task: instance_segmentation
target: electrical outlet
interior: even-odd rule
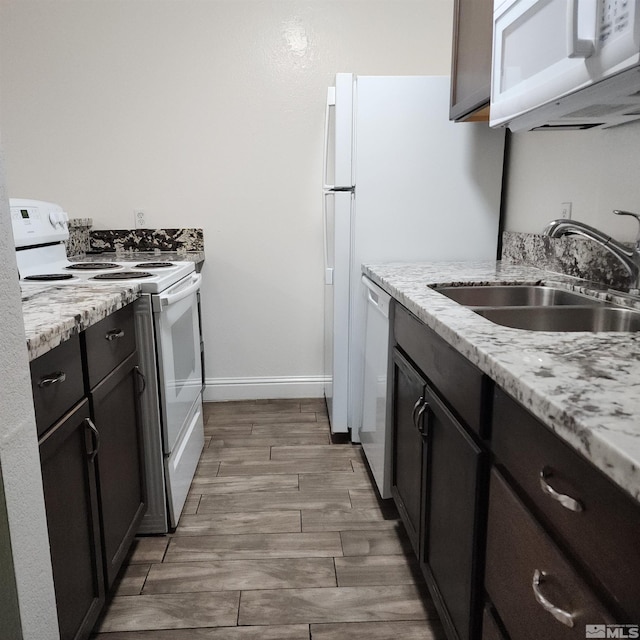
[[[570,202],[562,202],[561,205],[560,213],[560,217],[566,219],[571,219],[572,215],[572,203]]]
[[[136,229],[142,229],[147,228],[146,221],[146,216],[145,211],[137,208],[134,212],[134,223]]]

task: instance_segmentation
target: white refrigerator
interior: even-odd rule
[[[325,393],[332,433],[351,433],[352,441],[358,442],[362,421],[362,397],[366,304],[361,288],[361,264],[379,262],[496,259],[503,162],[504,130],[491,130],[486,123],[453,123],[448,120],[450,84],[449,76],[359,76],[340,72],[327,93],[323,178],[324,188],[325,316],[324,363]]]

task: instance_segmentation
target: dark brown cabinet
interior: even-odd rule
[[[46,431],[74,405],[84,397],[85,392],[79,336],[77,334],[32,362],[30,368],[36,422],[38,437]]]
[[[486,479],[488,471],[488,454],[483,448],[477,434],[485,431],[485,401],[486,385],[482,374],[403,307],[394,305],[394,340],[392,380],[393,470],[393,496],[412,543],[428,586],[449,637],[464,640],[479,638],[483,600],[481,596],[484,531],[486,520]],[[468,426],[461,416],[468,417],[473,426]]]
[[[640,530],[640,507],[599,471],[562,441],[523,407],[496,386],[494,393],[492,427],[492,447],[497,468],[543,528],[568,558],[576,571],[590,583],[617,621],[636,624],[640,619],[640,548],[637,541]],[[503,611],[496,605],[499,615]]]
[[[140,379],[137,364],[137,354],[134,352],[91,391],[90,397],[93,416],[100,435],[98,459],[99,494],[100,498],[104,556],[107,588],[111,587],[125,558],[145,512],[145,494],[141,436],[139,425],[137,400]]]
[[[488,606],[484,609],[482,625],[482,640],[506,640],[506,638],[499,626],[490,608]]]
[[[394,498],[419,559],[420,565],[449,640],[557,640],[587,637],[585,625],[637,625],[640,618],[640,505],[411,313],[396,301],[392,306],[392,368],[389,372],[392,406]],[[632,637],[624,629],[612,630],[619,637]]]
[[[431,389],[427,388],[425,398],[428,409],[425,414],[428,444],[425,448],[424,498],[425,506],[421,560],[422,571],[429,579],[446,623],[454,628],[458,638],[468,640],[474,637],[474,630],[480,627],[479,616],[483,603],[477,588],[482,578],[480,567],[483,549],[483,495],[488,469],[488,455],[470,436],[466,430]]]
[[[38,432],[44,495],[61,640],[80,640],[88,638],[105,602],[106,593],[113,582],[129,548],[145,510],[142,438],[137,402],[144,378],[138,368],[133,319],[133,307],[129,305],[30,363]]]
[[[62,640],[87,638],[97,619],[105,600],[95,465],[95,437],[91,426],[88,400],[84,400],[52,427],[40,441],[40,453],[44,495],[60,634]]]
[[[613,618],[565,556],[515,494],[504,479],[494,470],[491,475],[491,486],[487,549],[486,588],[510,636],[519,640],[544,640],[583,639],[588,636],[586,632],[586,624],[603,625],[615,623]]]
[[[415,553],[419,555],[419,538],[422,509],[422,483],[418,480],[422,477],[423,461],[423,448],[422,417],[419,412],[424,413],[424,394],[426,382],[420,374],[398,350],[393,350],[393,395],[393,420],[394,426],[392,474],[392,495],[399,511]]]
[[[454,0],[454,19],[451,80],[450,120],[489,120],[493,19],[493,2],[489,0]]]

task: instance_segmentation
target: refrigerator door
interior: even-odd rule
[[[452,123],[448,118],[450,79],[444,76],[407,76],[403,77],[357,76],[354,106],[356,113],[354,165],[356,182],[356,202],[352,224],[350,306],[349,366],[349,426],[356,434],[362,423],[362,389],[366,304],[361,292],[361,264],[402,261],[464,261],[496,258],[503,158],[504,130],[491,130],[483,123]]]
[[[351,225],[352,214],[353,193],[349,191],[333,191],[324,193],[325,276],[324,299],[324,358],[325,394],[332,433],[347,432],[348,375],[349,351],[348,347]]]

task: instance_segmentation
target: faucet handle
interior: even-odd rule
[[[638,221],[639,225],[638,231],[636,239],[636,244],[640,246],[640,215],[632,212],[621,210],[613,210],[613,214],[621,216],[627,216],[634,217]]]
[[[635,213],[623,210],[613,210],[614,215],[626,216],[630,216],[636,218],[640,224],[640,214]]]

